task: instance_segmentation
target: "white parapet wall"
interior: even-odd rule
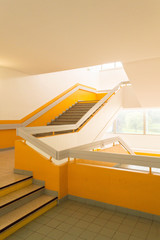
[[[112,96],[110,100],[88,121],[86,125],[82,127],[82,129],[78,132],[60,135],[48,137],[40,138],[40,140],[50,146],[55,148],[55,149],[60,151],[61,150],[67,149],[78,146],[79,145],[90,143],[96,140],[96,139],[99,134],[114,117],[120,109],[122,105],[122,89],[121,89],[113,96]]]

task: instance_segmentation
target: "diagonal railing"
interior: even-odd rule
[[[102,106],[105,102],[109,100],[111,96],[117,92],[120,88],[120,87],[124,86],[128,84],[130,84],[129,80],[128,82],[121,82],[99,101],[79,120],[76,124],[65,125],[55,126],[47,126],[33,127],[29,127],[25,128],[25,131],[31,134],[36,134],[52,132],[57,132],[71,130],[76,130],[88,119]],[[19,134],[19,128],[17,131],[17,134]]]
[[[21,128],[17,128],[17,136],[19,136],[28,141],[29,143],[38,148],[42,151],[55,159],[60,160],[64,158],[68,157],[69,149],[68,149],[61,151],[57,151],[54,147],[48,146],[48,145],[32,135],[35,134],[51,132],[56,132],[70,130],[75,130],[77,129],[93,114],[107,101],[109,100],[111,96],[117,92],[121,86],[123,86],[127,84],[129,84],[129,82],[121,82],[105,96],[90,109],[76,124],[70,125],[52,126],[32,127]]]
[[[74,93],[80,89],[83,90],[89,91],[95,93],[96,93],[96,90],[86,86],[79,84],[77,85],[76,85],[72,88],[68,90],[67,90],[65,94],[59,97],[55,101],[51,103],[47,106],[43,108],[43,109],[36,113],[32,116],[30,117],[22,123],[3,124],[0,124],[0,130],[11,129],[15,129],[19,127],[24,127],[28,125],[35,120],[41,116],[54,107],[61,102]]]

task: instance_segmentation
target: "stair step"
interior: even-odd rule
[[[4,188],[12,185],[19,182],[23,181],[27,179],[32,178],[32,176],[28,176],[19,174],[8,174],[7,176],[6,174],[4,178],[4,176],[0,178],[0,190]]]
[[[78,113],[82,113],[84,114],[89,111],[87,110],[83,110],[85,109],[80,110],[74,109],[76,110],[72,109],[70,110],[69,110],[66,112],[64,113],[73,113],[71,114]]]
[[[78,102],[73,105],[68,109],[60,115],[55,119],[53,120],[49,123],[46,125],[66,125],[73,124],[77,123],[90,109],[99,101],[82,101]]]
[[[20,189],[31,184],[32,184],[32,176],[28,176],[17,174],[9,174],[4,177],[0,178],[0,197],[1,197],[16,190]]]
[[[64,119],[62,120],[67,119],[65,120],[69,119],[73,119],[76,120],[81,118],[81,115],[80,117],[76,115],[75,117],[74,115],[68,116],[65,115],[61,116],[55,120],[62,119],[60,120]]]
[[[27,196],[40,190],[40,189],[44,189],[44,186],[42,186],[33,184],[28,186],[27,186],[23,188],[10,193],[0,198],[0,208],[4,207],[10,204]]]
[[[76,116],[83,116],[86,112],[87,111],[83,112],[82,111],[72,112],[68,112],[70,111],[63,113],[64,114],[60,116],[73,116],[71,115]]]
[[[78,105],[74,106],[71,108],[70,109],[74,108],[72,109],[76,108],[80,108],[84,109],[88,108],[86,109],[91,108],[95,105],[87,106]]]
[[[40,137],[53,136],[53,132],[49,132],[47,133],[43,133],[35,134],[32,136],[36,137]],[[51,123],[47,123],[47,126],[51,125],[49,124]]]
[[[77,119],[75,119],[71,117],[72,118],[68,118],[64,119],[59,118],[54,121],[53,120],[53,124],[55,122],[77,122]]]
[[[39,197],[33,200],[14,210],[0,217],[0,233],[2,238],[0,239],[3,239],[11,234],[21,227],[23,226],[49,209],[57,204],[57,197],[55,197],[43,194]]]
[[[75,122],[67,122],[63,121],[65,122],[54,122],[49,125],[69,125],[77,123]]]

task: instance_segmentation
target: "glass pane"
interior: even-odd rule
[[[107,128],[106,133],[113,133],[113,124],[112,124]]]
[[[147,109],[146,116],[146,133],[149,134],[160,134],[160,109],[149,109],[148,111]]]
[[[115,64],[113,63],[109,63],[107,64],[103,64],[102,66],[102,70],[113,69],[115,68]]]
[[[116,68],[122,68],[123,66],[121,62],[116,62]]]
[[[122,133],[139,134],[143,134],[144,131],[143,112],[142,110],[122,110],[119,114],[116,121],[116,129],[117,133]]]
[[[88,68],[89,70],[94,71],[100,71],[101,69],[101,65],[96,65],[98,66],[93,66]]]

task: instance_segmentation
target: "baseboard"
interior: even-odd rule
[[[45,193],[48,195],[52,196],[56,196],[57,197],[58,196],[58,192],[56,191],[50,190],[45,188]]]
[[[11,150],[15,149],[15,147],[10,147],[8,148],[1,148],[0,151],[4,151]]]
[[[32,171],[24,170],[18,169],[14,169],[14,173],[23,175],[32,176],[33,176],[33,175]]]
[[[124,213],[136,216],[141,217],[152,220],[159,221],[160,223],[160,215],[156,215],[139,211],[118,206],[102,202],[90,199],[83,198],[71,195],[68,195],[67,197],[68,199],[83,203],[85,203],[91,205],[101,207],[110,210],[122,213]]]

